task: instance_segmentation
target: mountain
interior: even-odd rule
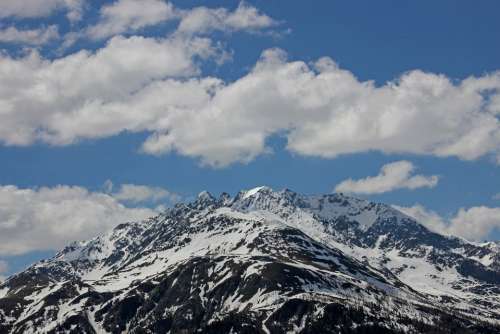
[[[121,224],[108,233],[90,240],[72,243],[50,259],[39,262],[0,284],[0,333],[338,333],[500,333],[500,251],[497,243],[478,244],[432,232],[416,221],[390,206],[336,194],[305,196],[289,190],[275,191],[265,186],[238,193],[234,198],[225,193],[216,198],[204,191],[191,203],[179,204],[159,215],[144,221]]]

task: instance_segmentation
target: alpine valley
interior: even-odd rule
[[[204,191],[193,202],[178,204],[159,215],[144,221],[121,224],[108,233],[90,240],[71,244],[50,259],[35,264],[0,284],[0,333],[500,333],[500,245],[493,242],[480,244],[432,232],[418,222],[389,205],[374,203],[339,194],[307,196],[289,190],[275,191],[265,186],[231,195],[223,193],[218,199]]]

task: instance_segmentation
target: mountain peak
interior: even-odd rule
[[[264,194],[268,193],[273,192],[273,189],[267,186],[260,186],[244,191],[240,192],[241,194],[240,198],[243,199],[245,199],[253,196],[257,194]]]
[[[211,200],[215,199],[211,193],[205,190],[204,190],[197,195],[197,199],[200,200]]]

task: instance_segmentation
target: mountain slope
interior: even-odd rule
[[[328,332],[363,333],[433,332],[495,333],[500,329],[495,321],[500,315],[498,300],[499,251],[491,245],[477,245],[458,239],[437,235],[393,208],[337,194],[320,196],[304,196],[288,190],[277,192],[264,187],[238,193],[233,199],[225,193],[218,199],[202,192],[194,202],[180,205],[146,221],[123,224],[106,234],[88,241],[73,243],[51,259],[39,262],[0,285],[0,332],[25,333],[36,332],[111,333],[168,333],[193,332],[283,333],[287,332],[314,333]]]
[[[439,297],[439,302],[455,307],[462,301],[466,301],[465,311],[474,306],[472,311],[479,316],[485,313],[490,317],[500,320],[500,254],[498,245],[491,243],[480,245],[457,238],[444,236],[430,231],[410,217],[387,205],[374,203],[338,194],[315,196],[305,196],[289,191],[275,192],[267,188],[261,188],[257,193],[244,201],[252,209],[264,209],[288,217],[289,223],[305,231],[313,237],[358,259],[363,260],[377,268],[388,269],[402,281],[420,292]]]

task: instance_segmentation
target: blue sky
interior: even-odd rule
[[[5,75],[0,87],[0,164],[0,233],[5,246],[0,248],[0,276],[12,273],[68,243],[102,232],[124,219],[152,214],[180,199],[188,200],[203,190],[234,193],[263,184],[279,189],[286,187],[302,193],[329,193],[347,179],[353,179],[340,188],[357,196],[397,205],[426,221],[429,227],[477,241],[500,238],[500,176],[498,163],[500,148],[500,59],[498,1],[467,2],[318,1],[312,6],[303,2],[251,1],[187,1],[170,3],[154,0],[143,3],[159,9],[131,12],[134,0],[102,2],[51,0],[42,7],[32,0],[27,8],[17,8],[14,1],[0,4],[0,72]],[[359,143],[364,131],[336,138],[361,109],[375,124],[386,119],[400,129],[387,143],[378,132]],[[346,86],[348,91],[332,97],[319,83],[323,69],[316,62],[323,57],[330,57],[324,73],[335,73],[327,81],[333,88]],[[159,93],[147,87],[152,82],[162,86],[167,81],[176,85]],[[268,88],[265,75],[288,71]],[[100,73],[78,72],[78,67],[93,70],[89,64],[109,72],[101,78]],[[77,54],[84,58],[78,66],[67,60]],[[183,100],[161,100],[171,91]],[[400,116],[409,110],[416,112],[410,122]],[[145,143],[156,135],[164,139],[145,147]],[[137,93],[150,93],[145,100],[135,99]],[[111,119],[101,118],[109,109],[114,113]],[[201,82],[216,77],[218,84]],[[388,116],[383,112],[387,105],[393,108]],[[104,82],[104,91],[92,91]],[[308,124],[315,116],[324,121]],[[56,68],[55,63],[65,63],[63,70]],[[300,70],[289,68],[301,61]],[[158,101],[160,107],[150,105],[148,101]],[[357,129],[372,125],[358,123]],[[18,246],[6,241],[18,239]],[[350,90],[360,93],[351,98]]]

